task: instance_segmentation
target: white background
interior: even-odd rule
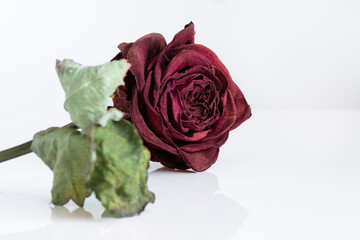
[[[123,41],[131,42],[150,32],[161,32],[168,41],[191,20],[195,23],[196,41],[212,49],[220,57],[243,92],[252,108],[254,116],[233,132],[221,152],[218,162],[205,173],[192,174],[165,171],[157,164],[150,165],[149,186],[157,197],[155,204],[149,205],[144,213],[137,217],[118,220],[100,219],[102,208],[93,197],[86,202],[85,209],[91,213],[80,212],[81,217],[92,214],[94,219],[79,219],[79,215],[66,216],[76,208],[72,205],[55,210],[49,205],[52,174],[33,153],[0,165],[0,239],[60,239],[81,236],[85,239],[150,239],[154,238],[169,239],[359,239],[360,207],[360,154],[358,149],[360,136],[360,0],[305,0],[297,1],[223,0],[83,1],[0,0],[0,149],[11,147],[31,139],[34,133],[47,127],[64,125],[71,121],[63,108],[64,94],[55,72],[55,59],[69,58],[86,65],[96,65],[108,61],[118,53],[117,45]]]

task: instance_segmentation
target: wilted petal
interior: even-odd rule
[[[120,44],[119,43],[118,47],[125,58],[127,57],[127,54],[133,44],[134,43],[126,43],[124,42]]]
[[[165,52],[171,48],[173,48],[177,47],[181,45],[193,44],[194,42],[194,38],[195,34],[194,25],[191,21],[189,24],[185,25],[184,29],[180,31],[175,35],[173,39],[165,48],[163,52]]]
[[[235,129],[237,127],[246,120],[251,117],[251,109],[246,100],[244,96],[237,85],[235,83],[231,81],[229,90],[232,94],[236,108],[236,115],[234,123],[230,129],[231,130]]]
[[[159,52],[161,52],[166,45],[166,41],[161,34],[152,33],[144,36],[133,43],[128,50],[127,45],[123,46],[126,54],[126,58],[131,65],[130,70],[134,76],[136,81],[137,88],[141,92],[145,84],[145,72],[149,63],[157,56]],[[120,46],[122,48],[121,43]]]
[[[188,169],[189,167],[179,155],[175,155],[165,151],[155,150],[151,150],[150,149],[152,158],[151,159],[152,161],[159,162],[163,165],[170,168],[179,169]]]
[[[181,145],[181,149],[188,152],[194,152],[202,150],[205,150],[212,147],[220,148],[227,140],[229,135],[229,132],[224,133],[224,134],[212,139],[206,138],[199,142],[190,143],[184,144],[186,145]]]
[[[187,164],[189,167],[198,172],[203,171],[207,169],[213,164],[214,164],[217,159],[219,152],[219,148],[213,147],[206,149],[200,151],[192,152],[181,151],[181,154],[184,160]]]
[[[167,151],[173,154],[177,154],[177,150],[176,149],[159,138],[159,136],[155,135],[153,131],[149,129],[149,127],[146,122],[145,122],[141,112],[139,110],[138,92],[134,89],[132,102],[131,107],[131,120],[132,122],[138,130],[145,143],[149,146],[155,149],[159,149]]]
[[[114,107],[119,110],[125,114],[125,118],[129,118],[130,116],[130,105],[131,105],[130,101],[127,100],[127,96],[126,92],[122,86],[120,87],[118,87],[114,95],[113,99]]]
[[[229,130],[233,125],[236,119],[236,106],[232,95],[231,92],[227,92],[223,98],[222,97],[221,101],[223,105],[223,112],[221,116],[217,122],[216,122],[214,127],[213,129],[213,133],[217,135],[220,135]]]
[[[173,74],[178,72],[185,73],[191,68],[197,66],[203,66],[211,69],[211,65],[207,58],[194,51],[192,51],[184,50],[172,59],[168,65],[163,73],[162,80],[166,80],[168,78]]]
[[[172,54],[177,54],[182,51],[185,50],[189,50],[194,51],[200,54],[205,57],[210,61],[211,65],[215,66],[221,70],[230,81],[231,77],[227,69],[224,64],[223,64],[215,53],[210,49],[200,44],[191,44],[189,45],[182,45],[175,49],[172,49]]]

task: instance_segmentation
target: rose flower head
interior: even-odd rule
[[[237,127],[251,116],[251,110],[238,86],[234,83],[227,69],[213,51],[202,45],[194,43],[194,24],[191,22],[182,30],[176,34],[168,45],[161,34],[153,33],[144,36],[132,43],[122,43],[118,46],[121,52],[113,60],[125,59],[132,65],[125,79],[126,86],[120,86],[116,91],[113,99],[114,107],[124,112],[129,119],[134,124],[152,154],[151,161],[158,161],[169,168],[185,169],[190,168],[196,171],[204,171],[217,161],[220,147],[226,142],[230,131]]]

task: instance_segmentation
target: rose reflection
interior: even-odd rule
[[[173,170],[166,168],[161,168],[149,173],[149,188],[156,193],[156,198],[154,206],[151,210],[151,214],[157,214],[156,221],[152,223],[152,227],[161,227],[163,232],[171,239],[190,239],[230,239],[236,232],[245,220],[247,216],[247,211],[236,202],[220,193],[218,181],[216,176],[207,172],[197,173],[190,171],[185,171]],[[151,220],[150,214],[146,216]]]
[[[161,168],[149,173],[149,187],[156,195],[155,204],[149,204],[141,215],[129,218],[119,219],[102,218],[96,214],[96,210],[89,212],[83,208],[79,208],[71,212],[65,207],[51,207],[51,224],[43,228],[18,234],[6,235],[6,239],[86,239],[156,239],[230,239],[235,234],[247,217],[247,211],[240,206],[234,201],[219,192],[218,180],[215,175],[206,172],[196,173],[189,171],[179,171]],[[85,204],[86,209],[94,205],[95,199],[91,197]]]

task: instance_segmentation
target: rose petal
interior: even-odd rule
[[[211,64],[219,68],[226,76],[231,78],[229,73],[227,69],[224,64],[223,64],[215,53],[210,49],[200,44],[190,44],[188,45],[183,45],[176,48],[173,48],[171,51],[172,55],[176,55],[180,52],[184,50],[190,50],[198,52],[200,54],[205,57],[209,60]]]
[[[188,169],[189,167],[179,155],[170,154],[169,152],[158,150],[154,150],[150,149],[151,155],[151,160],[154,161],[159,162],[163,165],[170,168],[181,169]]]
[[[213,147],[207,149],[195,152],[191,152],[181,151],[180,154],[182,155],[183,159],[189,167],[190,167],[194,170],[199,172],[207,169],[213,164],[214,164],[217,159],[219,152],[219,148]]]
[[[115,60],[119,60],[124,58],[124,54],[123,56],[122,52],[119,52],[115,57],[114,56],[112,60],[111,58],[111,61]]]
[[[176,149],[172,146],[166,143],[156,135],[155,135],[153,131],[149,129],[148,125],[146,124],[142,115],[143,114],[139,112],[139,106],[138,93],[135,88],[132,94],[133,96],[131,107],[131,120],[132,122],[138,130],[139,133],[148,146],[152,147],[153,148],[167,151],[173,154],[177,154],[178,153]]]
[[[207,138],[203,139],[202,141],[191,143],[187,143],[181,146],[181,149],[188,152],[194,152],[198,151],[205,150],[212,147],[220,148],[227,140],[229,135],[229,132],[227,132],[222,135],[221,135],[216,138],[211,140]]]
[[[127,56],[127,54],[133,44],[134,43],[126,43],[124,42],[120,44],[119,43],[118,47],[123,55],[125,59]]]
[[[148,65],[148,70],[154,68],[154,89],[158,89],[160,86],[161,79],[163,68],[164,70],[166,66],[171,59],[170,59],[166,56],[166,52],[171,49],[182,45],[183,46],[189,44],[193,44],[194,42],[194,36],[195,34],[194,25],[191,21],[189,24],[185,25],[184,29],[180,31],[176,34],[171,42],[166,46],[152,63]]]
[[[218,67],[214,67],[216,78],[221,84],[221,88],[219,90],[219,96],[222,97],[224,93],[228,91],[229,87],[229,83],[232,82],[233,82],[231,78],[229,80],[228,78]]]
[[[183,107],[178,95],[170,92],[175,91],[175,87],[180,88],[176,85],[177,83],[185,85],[184,89],[188,88],[193,89],[193,84],[197,82],[201,82],[203,80],[193,80],[194,77],[198,76],[197,74],[193,74],[187,76],[180,80],[174,81],[169,81],[161,97],[159,104],[159,109],[162,115],[164,120],[164,124],[170,129],[169,133],[173,137],[179,140],[186,141],[198,141],[206,137],[211,130],[199,130],[198,132],[194,132],[190,135],[185,134],[190,130],[184,128],[182,122],[180,115],[183,111]]]
[[[129,118],[130,116],[130,107],[131,103],[127,100],[127,96],[126,92],[122,86],[121,86],[117,88],[115,94],[113,98],[114,107],[119,110],[123,112],[126,117]]]
[[[161,34],[152,33],[144,36],[133,43],[129,49],[127,49],[127,45],[120,46],[121,49],[123,47],[126,54],[126,59],[131,65],[130,70],[135,77],[137,87],[139,92],[141,92],[145,84],[145,72],[149,63],[158,55],[158,53],[162,51],[166,45],[166,42],[164,38]]]
[[[223,135],[227,133],[235,123],[236,119],[236,107],[232,96],[230,92],[227,92],[223,98],[221,100],[224,109],[222,111],[223,113],[213,125],[211,128],[213,130],[207,135],[206,140],[210,142],[215,142],[214,139],[216,139]]]
[[[170,62],[163,73],[162,80],[163,82],[167,79],[173,74],[183,70],[184,68],[188,71],[191,67],[198,66],[203,66],[206,68],[211,68],[211,65],[208,59],[195,51],[192,51],[184,50],[174,57]]]
[[[151,131],[152,131],[160,138],[164,141],[169,142],[171,142],[171,136],[169,136],[167,127],[164,123],[162,116],[160,116],[157,112],[153,111],[153,108],[147,107],[146,107],[143,115],[144,119],[144,120],[148,125]]]
[[[167,51],[169,49],[177,47],[181,45],[193,44],[194,43],[194,39],[195,33],[194,26],[193,22],[188,23],[190,24],[185,25],[184,29],[180,31],[176,34],[175,35],[172,41],[164,48],[163,53]]]
[[[251,117],[251,109],[242,93],[238,87],[234,82],[231,82],[230,85],[230,92],[232,93],[233,97],[236,107],[236,119],[233,125],[230,129],[231,130],[235,129],[237,127],[246,120]]]

